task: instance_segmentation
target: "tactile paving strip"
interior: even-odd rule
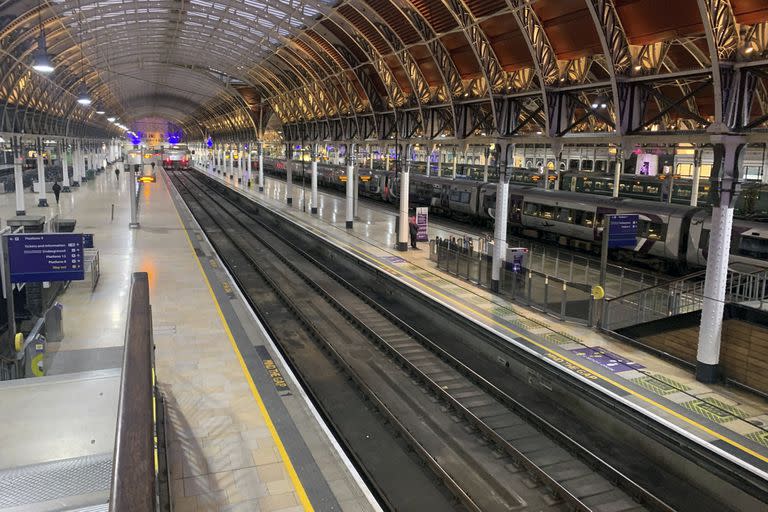
[[[109,490],[112,464],[112,453],[99,455],[80,457],[4,470],[0,472],[0,509],[45,502],[63,498],[85,495]]]

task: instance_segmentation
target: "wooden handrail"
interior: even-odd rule
[[[132,277],[119,398],[109,510],[115,512],[150,512],[155,510],[156,499],[154,457],[153,378],[152,374],[153,362],[152,320],[147,272],[136,272]]]

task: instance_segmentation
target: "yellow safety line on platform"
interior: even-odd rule
[[[768,462],[767,457],[701,424],[690,418],[667,407],[646,396],[641,394],[622,384],[599,373],[595,373],[575,360],[553,351],[548,347],[513,329],[506,325],[501,323],[490,317],[484,312],[473,308],[444,294],[438,290],[420,282],[387,264],[371,257],[351,246],[334,237],[336,241],[370,262],[374,263],[411,282],[418,288],[426,289],[456,306],[477,316],[523,339],[545,351],[549,355],[566,361],[589,373],[595,375],[602,380],[638,398],[691,425],[712,436],[722,440],[740,450],[764,462]]]
[[[215,305],[219,318],[237,358],[262,415],[281,456],[284,464],[293,484],[299,499],[304,509],[309,512],[314,512],[313,507],[298,476],[287,452],[258,391],[226,320],[200,260],[197,255],[188,232],[174,203],[168,188],[169,179],[166,175],[165,183],[166,187],[166,192],[173,205],[181,226],[185,228],[184,232],[189,246]]]

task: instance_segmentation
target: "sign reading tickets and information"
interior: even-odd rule
[[[57,281],[84,280],[84,234],[64,233],[7,234],[8,259],[11,283]]]
[[[416,223],[418,228],[416,240],[421,242],[425,242],[429,241],[428,234],[428,214],[429,210],[428,207],[417,207],[416,210]]]
[[[608,239],[609,248],[635,247],[637,243],[637,238],[639,222],[639,216],[636,214],[615,214],[610,216],[609,221],[609,241]]]

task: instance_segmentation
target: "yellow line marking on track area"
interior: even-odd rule
[[[166,176],[166,191],[177,215],[179,222],[183,228],[191,252],[194,257],[214,304],[221,323],[224,329],[254,398],[258,406],[267,427],[277,447],[285,467],[289,475],[302,506],[308,512],[314,512],[313,507],[268,412],[248,369],[213,290],[200,260],[195,250],[188,232],[169,190],[170,178]]]
[[[649,397],[643,395],[620,383],[601,374],[594,373],[589,369],[576,361],[551,350],[546,346],[488,316],[484,311],[478,310],[448,296],[436,289],[396,270],[387,264],[366,254],[334,237],[335,241],[375,265],[383,267],[390,273],[409,281],[418,288],[425,289],[439,297],[472,314],[518,337],[522,338],[533,345],[545,351],[548,357],[558,362],[561,360],[577,367],[581,370],[597,377],[602,380],[683,421],[708,434],[719,439],[748,454],[764,462],[768,463],[767,457],[699,423],[694,420],[659,403]],[[567,366],[565,367],[583,376],[581,372]]]

